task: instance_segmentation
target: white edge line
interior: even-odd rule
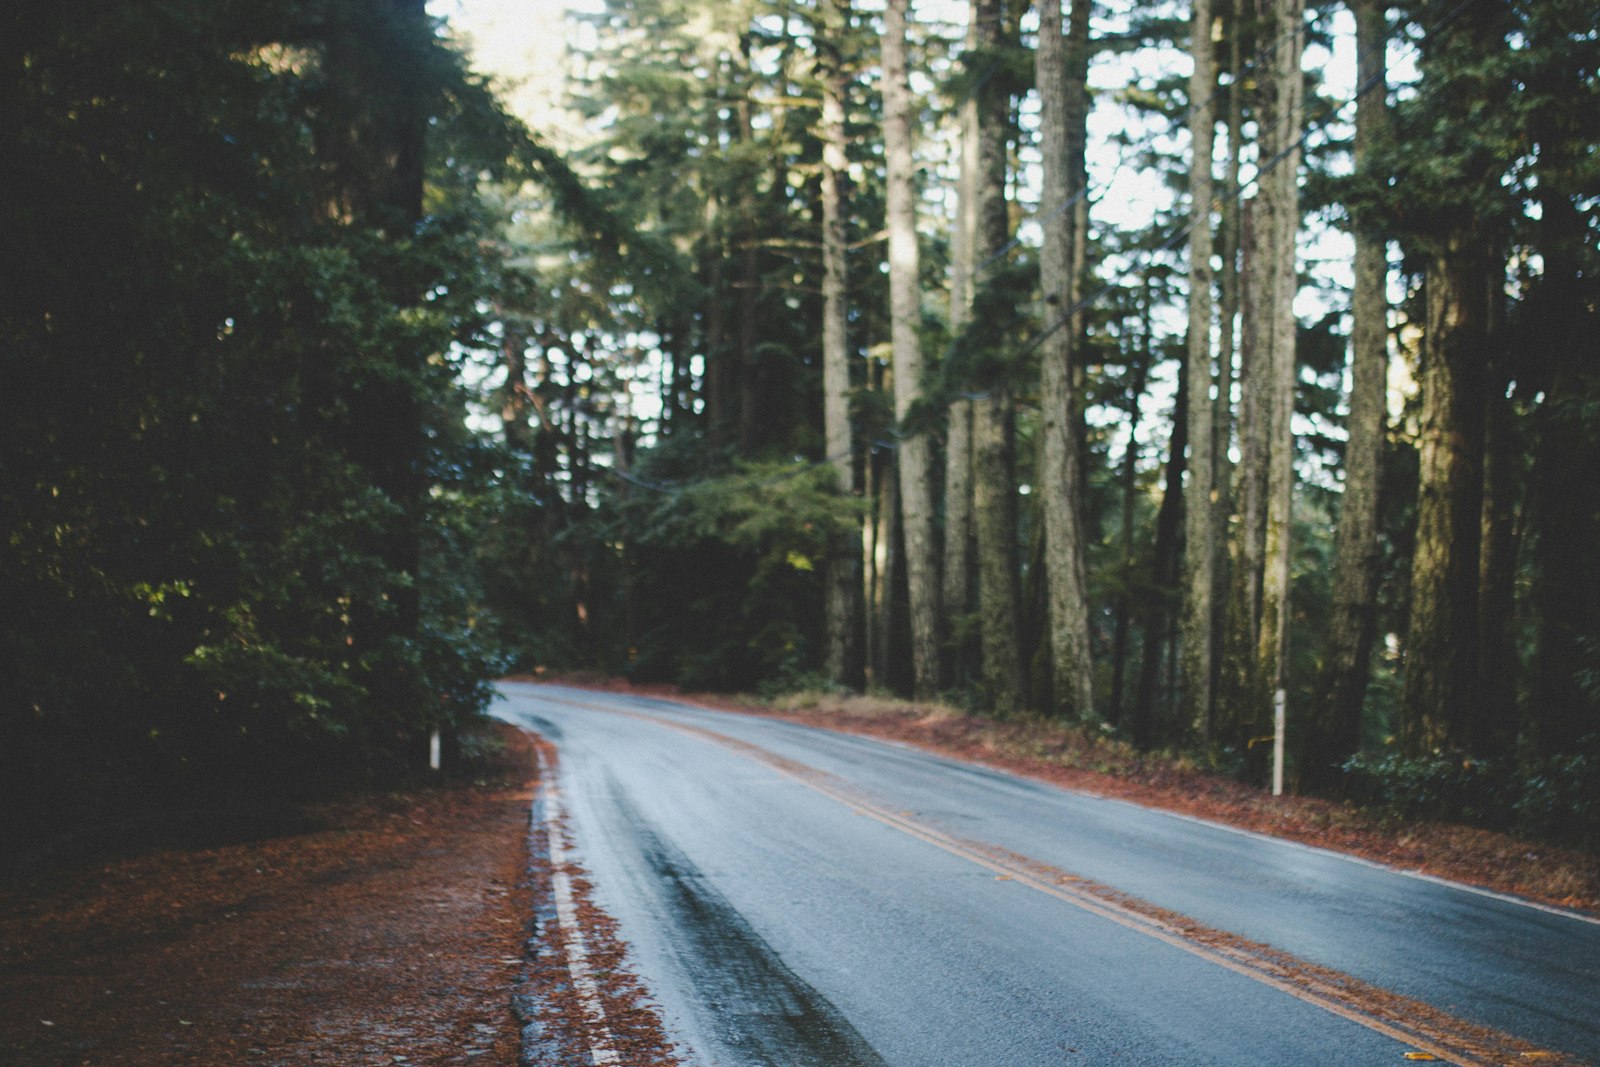
[[[1561,907],[1408,868],[1398,866],[1337,850],[1181,813],[1143,805],[1120,798],[1088,794],[1107,801],[1124,804],[1180,820],[1353,863],[1376,870],[1417,880],[1487,898],[1594,925],[1600,925],[1600,917],[1579,910]]]
[[[561,836],[559,824],[562,816],[559,794],[548,765],[540,758],[541,798],[544,811],[557,919],[566,932],[565,952],[568,970],[584,1010],[594,1023],[598,1033],[591,1038],[590,1058],[596,1067],[622,1063],[607,1023],[597,984],[589,967],[587,947],[579,924],[572,882],[564,867],[571,860]]]
[[[1128,807],[1229,833],[1353,863],[1376,870],[1594,925],[1600,925],[1600,917],[1580,910],[1553,905],[1345,852],[1229,824],[1083,788],[1068,787],[982,762],[964,760],[928,749],[911,742],[833,729],[827,726],[784,719],[780,716],[750,716],[744,717],[767,721],[778,721],[877,743],[951,763],[976,767],[1023,782]],[[734,715],[742,714],[680,701],[695,710]]]
[[[779,715],[765,716],[743,715],[756,720],[786,722],[843,736],[867,740],[949,762],[977,767],[1021,781],[1169,817],[1186,822],[1346,861],[1372,869],[1565,918],[1600,926],[1600,917],[1580,910],[1548,904],[1523,897],[1371,859],[1323,846],[1319,846],[1098,792],[1091,789],[1067,787],[981,762],[963,760],[924,748],[911,742],[853,733],[824,726],[784,719]],[[743,714],[708,707],[685,700],[668,700],[696,711],[735,715]],[[593,696],[590,691],[552,685]]]
[[[1099,792],[1091,789],[1064,786],[978,761],[963,760],[925,748],[912,742],[854,733],[816,724],[785,719],[780,715],[749,715],[704,706],[685,699],[657,698],[680,705],[689,710],[744,717],[761,721],[776,721],[876,743],[952,763],[978,767],[1016,780],[1135,809],[1234,834],[1354,863],[1368,868],[1417,880],[1592,925],[1600,925],[1600,917],[1580,910],[1547,904],[1519,896],[1371,859],[1323,846],[1314,845]],[[553,685],[548,688],[566,689],[586,695],[615,695]],[[519,683],[537,685],[546,683]]]

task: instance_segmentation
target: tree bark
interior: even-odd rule
[[[1039,504],[1045,527],[1045,566],[1048,585],[1048,641],[1053,711],[1069,720],[1086,721],[1093,717],[1093,664],[1091,658],[1080,499],[1082,491],[1074,359],[1076,336],[1070,325],[1052,331],[1041,347],[1042,466]],[[1073,306],[1078,176],[1070,155],[1074,130],[1081,141],[1087,112],[1085,84],[1069,76],[1060,0],[1042,0],[1035,75],[1041,100],[1040,129],[1043,180],[1040,207],[1043,236],[1040,269],[1047,325]],[[1076,0],[1070,17],[1074,26],[1087,21],[1088,0]]]
[[[1238,369],[1240,400],[1238,414],[1239,459],[1231,488],[1236,532],[1230,547],[1230,583],[1224,633],[1224,649],[1211,734],[1202,740],[1211,741],[1238,733],[1238,724],[1249,718],[1257,687],[1256,641],[1259,629],[1265,522],[1266,478],[1269,429],[1266,388],[1270,380],[1270,347],[1261,332],[1262,304],[1270,301],[1270,276],[1261,268],[1269,243],[1261,232],[1267,228],[1260,191],[1242,207],[1242,264],[1240,292],[1240,339]]]
[[[1351,382],[1343,486],[1335,544],[1332,614],[1328,625],[1320,692],[1324,703],[1306,736],[1301,766],[1306,785],[1322,789],[1336,780],[1337,768],[1360,747],[1362,712],[1375,629],[1379,562],[1378,513],[1386,419],[1388,322],[1386,237],[1362,209],[1351,211],[1355,244],[1351,352]],[[1351,5],[1357,24],[1357,85],[1371,88],[1357,100],[1355,165],[1361,173],[1370,167],[1372,146],[1388,121],[1384,86],[1387,0],[1355,0]]]
[[[707,442],[714,453],[719,453],[730,444],[735,423],[735,370],[729,339],[727,307],[730,298],[727,283],[724,210],[719,189],[710,189],[707,194],[704,211],[704,236],[701,256],[705,266],[704,283],[707,295],[703,316],[705,364],[703,389],[705,397],[705,422]]]
[[[1191,14],[1191,47],[1193,62],[1189,91],[1192,154],[1190,175],[1187,397],[1190,453],[1185,503],[1184,590],[1180,645],[1180,717],[1202,738],[1211,732],[1214,645],[1213,622],[1213,594],[1216,578],[1216,561],[1214,509],[1218,507],[1214,476],[1214,402],[1212,398],[1213,235],[1212,218],[1216,78],[1212,32],[1213,18],[1211,0],[1193,0]]]
[[[1426,269],[1425,363],[1421,385],[1423,399],[1416,540],[1411,577],[1411,609],[1406,646],[1402,741],[1407,754],[1418,756],[1463,745],[1477,695],[1476,662],[1484,432],[1488,259],[1474,231],[1459,231],[1431,255]]]
[[[853,438],[849,414],[850,362],[847,333],[848,297],[845,230],[842,206],[842,187],[846,173],[845,110],[846,76],[838,50],[840,38],[848,26],[848,0],[833,0],[831,25],[822,27],[833,40],[817,43],[818,65],[823,96],[821,130],[823,146],[822,199],[823,320],[822,329],[825,455],[835,474],[840,493],[855,496]],[[826,670],[833,683],[847,687],[856,682],[859,620],[860,566],[859,541],[846,532],[834,537],[827,573],[826,634]]]
[[[1022,707],[1025,697],[1018,631],[1019,618],[1014,461],[1012,434],[1011,390],[998,374],[973,405],[972,434],[973,506],[977,546],[980,632],[985,686],[995,709],[1004,712]],[[1011,100],[1004,79],[986,70],[974,90],[978,105],[978,171],[975,195],[974,261],[987,262],[1009,240],[1010,228],[1006,198],[1006,144]],[[987,55],[996,56],[1007,42],[1004,9],[1000,0],[973,0],[972,12],[979,45]]]
[[[513,313],[499,307],[498,312],[504,324],[501,345],[502,360],[506,370],[506,381],[499,391],[500,416],[504,441],[512,451],[526,455],[531,453],[533,432],[527,420],[532,406],[532,393],[527,380],[527,348],[529,339],[524,328]]]
[[[873,665],[878,686],[892,689],[900,672],[896,670],[894,652],[897,646],[896,635],[899,630],[895,594],[901,562],[900,545],[904,539],[897,534],[901,514],[899,497],[897,467],[890,459],[881,465],[877,503],[877,527],[874,534],[873,598],[877,608],[875,620],[878,634]]]
[[[895,418],[903,426],[923,391],[923,364],[918,333],[921,315],[919,252],[915,221],[915,166],[912,149],[913,103],[908,79],[906,49],[908,0],[887,0],[883,44],[883,78],[891,335]],[[940,593],[934,522],[931,441],[925,430],[900,436],[898,455],[912,645],[913,694],[919,699],[931,699],[940,689]]]
[[[1016,535],[1016,508],[1014,448],[1011,429],[1011,396],[1009,390],[996,386],[988,395],[974,402],[973,427],[974,511],[978,550],[979,619],[985,688],[995,710],[1004,713],[1020,709],[1025,704],[1025,686],[1019,640],[1019,602]]]
[[[1515,752],[1517,729],[1517,659],[1512,631],[1516,614],[1516,522],[1521,482],[1517,469],[1515,412],[1507,395],[1512,382],[1504,353],[1497,350],[1491,357],[1485,399],[1483,498],[1479,565],[1478,634],[1479,714],[1467,740],[1471,751],[1492,755]],[[1491,296],[1490,338],[1497,336],[1503,318],[1504,287]]]
[[[1292,307],[1296,289],[1296,240],[1300,217],[1298,199],[1299,141],[1303,124],[1301,59],[1304,43],[1304,0],[1277,0],[1275,8],[1275,49],[1269,120],[1273,130],[1270,159],[1274,168],[1263,177],[1263,193],[1271,203],[1269,256],[1258,268],[1273,276],[1270,302],[1262,308],[1263,333],[1271,348],[1269,357],[1266,518],[1260,620],[1257,642],[1258,687],[1248,721],[1264,733],[1272,720],[1272,693],[1286,688],[1290,609],[1294,436],[1292,422],[1295,394],[1297,321]]]
[[[1541,351],[1549,362],[1542,377],[1546,395],[1535,416],[1536,438],[1530,505],[1538,548],[1531,607],[1538,622],[1537,652],[1527,718],[1538,751],[1545,756],[1570,755],[1592,749],[1600,731],[1600,693],[1595,686],[1600,618],[1600,491],[1595,486],[1595,471],[1600,468],[1600,436],[1596,432],[1595,402],[1600,398],[1600,370],[1594,357],[1597,293],[1588,224],[1575,199],[1587,158],[1555,108],[1544,108],[1536,115],[1533,133],[1539,144],[1538,181],[1541,216],[1536,239],[1545,264],[1544,277],[1532,297],[1540,308],[1538,337],[1521,342]],[[1556,99],[1580,99],[1579,70],[1574,64],[1548,68],[1533,89]]]
[[[1135,503],[1137,492],[1137,435],[1141,420],[1140,406],[1147,386],[1151,360],[1147,298],[1144,317],[1145,325],[1138,351],[1130,353],[1130,359],[1137,360],[1132,368],[1127,400],[1128,426],[1128,443],[1122,459],[1121,482],[1121,510],[1119,539],[1121,552],[1120,587],[1115,606],[1115,625],[1113,643],[1112,691],[1110,698],[1109,719],[1115,724],[1122,725],[1130,721],[1125,714],[1125,686],[1129,639],[1131,635],[1135,602],[1142,605],[1146,597],[1134,595],[1138,572],[1135,550]],[[1143,737],[1148,742],[1148,731]]]
[[[765,370],[760,344],[761,259],[757,241],[759,207],[757,201],[754,166],[739,187],[740,215],[735,232],[737,241],[735,293],[738,382],[738,437],[740,454],[754,456],[765,442],[771,413],[765,410],[766,391]],[[738,97],[734,108],[736,141],[744,145],[751,145],[755,139],[751,37],[748,33],[741,35],[739,77],[736,81]]]
[[[944,497],[944,531],[941,604],[945,618],[964,620],[971,608],[975,549],[972,502],[972,448],[973,400],[960,395],[951,401],[947,415]],[[949,311],[950,335],[959,337],[970,321],[976,259],[977,223],[977,189],[979,178],[979,124],[977,99],[970,94],[961,107],[960,154],[956,217],[952,235]],[[949,635],[950,651],[942,674],[945,684],[956,684],[969,670],[971,641],[963,624]],[[968,25],[967,46],[972,49],[977,43],[977,19],[971,18]]]
[[[1163,498],[1157,513],[1150,579],[1141,588],[1141,624],[1143,628],[1141,663],[1134,704],[1132,732],[1135,745],[1142,750],[1149,750],[1161,740],[1165,732],[1157,714],[1157,692],[1162,674],[1163,648],[1170,630],[1170,599],[1176,594],[1180,568],[1180,535],[1183,519],[1183,483],[1187,460],[1188,419],[1185,401],[1186,371],[1181,366],[1178,399],[1174,406],[1173,422],[1165,474]],[[1188,724],[1182,724],[1179,733],[1187,729]]]
[[[1227,669],[1234,553],[1230,541],[1232,518],[1238,513],[1236,467],[1232,452],[1237,421],[1233,391],[1240,380],[1242,291],[1240,266],[1244,210],[1240,201],[1244,137],[1244,89],[1240,79],[1248,30],[1245,6],[1250,0],[1230,0],[1227,20],[1229,85],[1227,89],[1227,160],[1223,187],[1218,195],[1221,269],[1218,285],[1219,311],[1213,438],[1214,504],[1212,511],[1215,570],[1212,599],[1212,655],[1210,719],[1207,732],[1215,731],[1216,718],[1230,706]]]
[[[1404,752],[1413,756],[1468,748],[1480,723],[1481,695],[1479,607],[1487,395],[1493,291],[1504,288],[1504,259],[1495,255],[1498,228],[1492,216],[1475,205],[1471,191],[1497,189],[1496,172],[1488,162],[1473,162],[1452,184],[1468,191],[1459,196],[1434,189],[1441,201],[1429,214],[1429,227],[1416,238],[1425,263],[1425,308],[1418,498],[1400,735]],[[1436,126],[1450,137],[1445,146],[1473,156],[1479,109],[1491,103],[1502,84],[1492,62],[1506,47],[1507,12],[1502,5],[1474,5],[1427,40],[1421,64],[1436,97]]]

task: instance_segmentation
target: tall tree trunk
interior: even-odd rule
[[[1150,579],[1141,587],[1141,624],[1143,628],[1141,662],[1133,712],[1132,735],[1136,746],[1146,751],[1161,741],[1165,732],[1157,714],[1157,692],[1162,674],[1163,646],[1170,631],[1171,602],[1175,599],[1179,577],[1183,500],[1182,488],[1187,461],[1188,408],[1183,399],[1186,394],[1186,370],[1180,366],[1179,396],[1175,404],[1162,501],[1157,513]],[[1179,726],[1179,734],[1189,727],[1186,723]]]
[[[979,618],[985,687],[997,711],[1020,709],[1026,697],[1018,636],[1019,621],[1016,516],[1011,388],[999,374],[973,404],[972,433],[973,503],[978,562]],[[1009,240],[1010,228],[1006,198],[1006,146],[1011,100],[1005,79],[989,70],[979,77],[974,92],[978,101],[978,173],[975,198],[974,260],[987,263]],[[1008,42],[1002,0],[973,0],[972,10],[980,48],[989,57],[997,57]]]
[[[757,240],[758,213],[755,166],[750,166],[739,187],[740,213],[737,229],[735,304],[737,310],[736,331],[739,403],[738,412],[738,437],[740,454],[747,456],[755,455],[765,441],[771,412],[765,410],[765,376],[760,343],[761,260]],[[752,54],[752,37],[745,32],[740,39],[740,63],[737,93],[735,137],[740,144],[748,146],[754,142],[754,116]]]
[[[944,531],[941,604],[946,619],[965,620],[972,607],[973,569],[975,538],[973,523],[973,401],[965,395],[952,399],[947,416],[944,500]],[[975,280],[979,181],[979,119],[977,98],[970,94],[961,107],[960,152],[956,213],[951,242],[949,321],[951,335],[959,338],[970,320]],[[961,624],[950,636],[950,652],[942,678],[947,685],[963,680],[971,665],[969,628]],[[973,50],[978,42],[976,17],[969,19],[967,47]]]
[[[528,422],[529,413],[532,408],[532,394],[527,379],[527,349],[529,341],[526,330],[513,314],[500,307],[499,313],[504,323],[501,347],[502,360],[506,370],[506,381],[499,391],[500,416],[503,437],[508,448],[523,455],[531,453],[533,432]]]
[[[881,538],[880,506],[884,461],[877,449],[869,449],[863,465],[863,494],[866,504],[861,526],[863,566],[861,599],[863,603],[863,663],[866,688],[870,690],[882,686],[882,679],[878,669],[878,650],[880,646],[879,617],[879,550]]]
[[[1014,445],[1011,422],[1011,395],[1008,389],[995,385],[988,394],[974,402],[973,424],[974,512],[978,553],[979,621],[985,688],[996,711],[1007,712],[1020,709],[1027,698],[1019,640],[1019,606]]]
[[[1496,188],[1494,165],[1483,161],[1459,176],[1462,198],[1435,210],[1436,226],[1418,237],[1425,264],[1425,307],[1418,501],[1400,734],[1404,750],[1411,755],[1466,748],[1479,727],[1481,702],[1479,608],[1487,377],[1490,357],[1490,326],[1497,300],[1490,293],[1504,287],[1504,259],[1496,256],[1495,220],[1474,205],[1470,191]],[[1506,49],[1507,9],[1502,5],[1472,5],[1426,40],[1422,68],[1436,94],[1439,126],[1463,145],[1471,144],[1480,108],[1493,105],[1501,88],[1494,61]],[[1475,145],[1467,159],[1479,156]]]
[[[1518,725],[1516,712],[1517,658],[1512,634],[1516,610],[1516,517],[1520,482],[1515,444],[1516,426],[1512,404],[1507,395],[1511,382],[1507,360],[1497,341],[1503,319],[1504,287],[1491,294],[1491,323],[1488,331],[1496,352],[1491,356],[1485,399],[1483,494],[1479,567],[1478,634],[1479,716],[1466,742],[1472,751],[1492,755],[1514,752]]]
[[[1238,369],[1240,400],[1238,414],[1239,461],[1234,472],[1232,495],[1236,533],[1230,545],[1230,582],[1224,633],[1224,647],[1211,735],[1204,740],[1232,739],[1251,714],[1257,686],[1256,642],[1259,629],[1265,522],[1266,481],[1269,429],[1266,388],[1270,380],[1270,347],[1261,332],[1262,308],[1270,275],[1262,269],[1268,243],[1262,231],[1267,229],[1260,190],[1242,209],[1242,248],[1244,269],[1241,273]]]
[[[1593,339],[1599,323],[1582,301],[1579,276],[1553,278],[1557,299],[1580,297],[1561,311],[1551,338],[1560,354],[1537,418],[1538,436],[1532,492],[1538,542],[1538,568],[1533,594],[1539,634],[1528,720],[1539,752],[1548,756],[1580,754],[1600,735],[1600,703],[1595,686],[1596,634],[1600,632],[1600,565],[1595,548],[1600,539],[1600,492],[1594,488],[1595,471],[1600,468],[1600,445],[1592,412],[1600,391],[1600,373],[1593,365]],[[1595,307],[1592,278],[1588,308]]]
[[[877,605],[877,637],[874,671],[878,686],[893,689],[898,673],[894,661],[899,626],[896,609],[896,591],[901,563],[899,527],[901,511],[897,467],[892,459],[886,459],[880,468],[874,567],[874,598]]]
[[[1594,356],[1594,339],[1600,324],[1592,245],[1585,216],[1574,199],[1587,161],[1553,108],[1535,113],[1541,217],[1536,240],[1545,264],[1544,277],[1531,297],[1541,310],[1543,355],[1549,362],[1544,379],[1545,397],[1534,418],[1537,431],[1530,504],[1537,538],[1537,568],[1531,600],[1539,630],[1528,719],[1537,748],[1545,756],[1578,754],[1600,734],[1600,692],[1595,684],[1600,624],[1600,496],[1594,473],[1600,466],[1600,439],[1594,407],[1600,398],[1600,369]],[[1575,99],[1581,91],[1577,65],[1551,65],[1534,89],[1557,99]]]
[[[1085,721],[1093,717],[1093,665],[1090,653],[1087,592],[1080,510],[1081,482],[1074,346],[1077,338],[1070,325],[1052,331],[1041,347],[1042,466],[1039,504],[1045,528],[1045,567],[1048,585],[1048,635],[1051,689],[1055,712],[1068,720]],[[1042,0],[1035,74],[1041,101],[1040,128],[1043,182],[1039,209],[1044,233],[1040,269],[1047,324],[1072,307],[1077,212],[1078,174],[1071,161],[1072,130],[1081,130],[1087,120],[1086,89],[1082,82],[1070,79],[1063,30],[1061,0]],[[1070,17],[1074,25],[1087,21],[1088,0],[1076,0]]]
[[[883,80],[891,333],[895,418],[903,425],[923,391],[923,366],[918,333],[920,325],[920,261],[915,220],[915,165],[912,148],[913,103],[908,78],[906,54],[908,0],[887,0],[883,44]],[[931,699],[940,688],[940,593],[934,522],[931,441],[926,431],[901,435],[898,454],[912,644],[913,692],[918,699]]]
[[[1187,397],[1190,453],[1185,505],[1184,588],[1180,646],[1181,672],[1180,719],[1191,724],[1198,736],[1208,736],[1211,728],[1214,643],[1213,594],[1216,580],[1215,511],[1219,504],[1214,482],[1214,402],[1212,398],[1213,232],[1212,214],[1216,79],[1211,0],[1193,0],[1191,14],[1191,49],[1193,60],[1189,89],[1192,154],[1190,175]]]
[[[1430,256],[1426,269],[1426,317],[1416,541],[1411,578],[1411,609],[1406,646],[1402,741],[1408,754],[1419,755],[1464,744],[1477,695],[1476,663],[1484,433],[1488,256],[1475,232],[1459,231]]]
[[[1243,44],[1248,34],[1246,0],[1230,0],[1227,20],[1229,85],[1227,89],[1227,160],[1223,187],[1217,197],[1220,202],[1220,237],[1219,320],[1213,436],[1214,495],[1212,543],[1216,563],[1213,587],[1211,699],[1207,733],[1214,729],[1217,716],[1228,706],[1225,666],[1227,655],[1234,556],[1229,542],[1231,518],[1237,513],[1235,466],[1231,451],[1235,428],[1234,390],[1239,378],[1242,291],[1240,265],[1243,210],[1240,202],[1244,136],[1244,91],[1240,74],[1243,64]]]
[[[835,473],[840,493],[855,495],[853,441],[849,412],[850,364],[848,347],[846,245],[841,188],[846,174],[845,109],[846,76],[838,48],[849,23],[849,0],[833,0],[830,18],[823,27],[825,40],[817,43],[819,74],[823,94],[821,132],[823,145],[822,197],[823,320],[822,329],[825,454]],[[851,685],[856,681],[860,578],[859,541],[845,531],[834,537],[828,566],[826,616],[826,668],[829,678],[837,685]]]
[[[1146,326],[1139,349],[1129,357],[1136,359],[1128,392],[1128,441],[1122,461],[1121,482],[1120,550],[1121,564],[1120,587],[1115,607],[1115,625],[1113,643],[1112,689],[1109,716],[1111,722],[1121,725],[1128,721],[1125,715],[1125,679],[1135,600],[1134,587],[1137,573],[1135,553],[1135,504],[1137,493],[1137,436],[1141,420],[1140,408],[1147,385],[1151,359],[1148,311],[1146,306]]]
[[[1265,545],[1260,626],[1257,640],[1258,688],[1251,719],[1264,732],[1271,723],[1272,693],[1286,689],[1289,638],[1294,438],[1292,423],[1295,393],[1297,321],[1292,307],[1296,289],[1296,241],[1300,215],[1298,201],[1299,142],[1303,124],[1301,59],[1304,42],[1304,0],[1277,0],[1270,116],[1274,132],[1271,144],[1274,169],[1263,177],[1263,194],[1271,201],[1270,257],[1258,268],[1273,275],[1271,303],[1262,308],[1264,332],[1270,343],[1269,382],[1267,387],[1269,421]]]
[[[704,211],[704,238],[701,256],[704,263],[706,299],[704,314],[705,369],[704,378],[706,437],[713,452],[720,452],[731,443],[735,421],[735,374],[734,355],[729,344],[727,262],[725,211],[720,191],[714,188],[707,193]]]
[[[1337,779],[1337,768],[1360,747],[1362,710],[1375,631],[1379,563],[1378,514],[1382,459],[1386,430],[1386,396],[1388,363],[1387,238],[1364,211],[1357,208],[1351,213],[1355,242],[1351,379],[1343,490],[1335,539],[1332,616],[1328,625],[1320,690],[1323,705],[1306,731],[1301,766],[1304,784],[1323,789]],[[1371,87],[1357,101],[1355,165],[1362,174],[1370,167],[1371,149],[1387,122],[1384,86],[1387,0],[1355,0],[1351,5],[1357,24],[1358,86]]]

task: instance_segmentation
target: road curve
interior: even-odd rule
[[[1600,925],[1591,918],[1407,874],[1308,847],[1072,792],[883,742],[657,699],[507,682],[493,712],[543,735],[560,753],[560,784],[579,858],[686,1059],[706,1067],[1129,1064],[1388,1064],[1425,1056],[1456,1063],[1600,1063]]]

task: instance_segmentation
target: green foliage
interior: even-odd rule
[[[1035,333],[1039,326],[1028,316],[1037,282],[1037,263],[1030,259],[1017,263],[1001,260],[990,265],[982,274],[974,296],[970,322],[954,342],[941,368],[943,376],[933,400],[942,408],[958,396],[1003,385],[1012,387],[1031,380],[1036,362],[1026,360],[1031,351],[1021,342]]]
[[[747,463],[726,475],[698,480],[670,492],[638,493],[621,505],[621,528],[636,551],[632,592],[640,618],[634,673],[645,678],[666,678],[688,686],[718,689],[752,689],[765,684],[789,685],[814,668],[824,569],[833,540],[860,527],[858,502],[837,493],[831,468],[820,464]]]
[[[1590,848],[1600,842],[1600,764],[1591,752],[1553,758],[1536,758],[1520,762],[1512,755],[1488,761],[1444,754],[1414,759],[1392,752],[1381,755],[1358,755],[1345,762],[1346,790],[1350,798],[1399,818],[1421,818],[1460,822],[1535,835],[1546,839]]]
[[[390,776],[409,765],[419,732],[460,722],[481,708],[495,653],[472,633],[478,599],[458,530],[423,495],[428,483],[460,483],[465,442],[447,428],[461,417],[448,352],[452,339],[472,332],[484,280],[481,215],[473,207],[477,174],[511,159],[518,132],[420,17],[353,0],[81,8],[25,1],[14,14],[5,54],[0,176],[13,194],[0,206],[8,273],[0,300],[0,599],[2,806],[9,821],[56,817],[116,795],[291,789],[319,780]],[[349,143],[405,118],[419,130],[431,117],[439,162],[425,217],[414,225],[386,174],[360,170]],[[387,73],[363,83],[326,62],[354,33]]]

